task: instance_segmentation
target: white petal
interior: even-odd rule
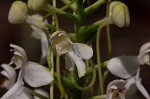
[[[135,95],[138,90],[135,83],[135,78],[133,76],[131,79],[130,77],[127,81],[127,84],[125,85],[126,93],[125,97],[128,99],[133,99],[131,98],[135,97]]]
[[[135,77],[135,83],[138,89],[143,95],[145,98],[150,99],[150,97],[148,93],[144,87],[141,83],[141,79],[139,78],[140,72],[140,68],[139,68]]]
[[[2,64],[1,66],[4,70],[6,72],[1,72],[1,74],[2,74],[8,78],[10,82],[10,85],[6,87],[8,88],[8,89],[13,86],[16,80],[16,72],[13,67],[10,66],[6,64]]]
[[[116,57],[109,60],[107,64],[107,67],[112,74],[121,78],[126,78],[124,79],[132,77],[136,72],[139,66],[139,64],[138,60],[136,56],[119,56],[121,57]]]
[[[23,55],[25,60],[27,60],[27,56],[25,50],[21,47],[17,45],[11,44],[10,43],[10,47],[15,48],[13,50],[18,52],[22,55]]]
[[[49,98],[49,96],[47,92],[41,89],[35,89],[34,91],[48,98]],[[39,97],[35,96],[34,95],[34,99],[41,99]]]
[[[48,70],[49,69],[47,69],[43,66],[37,63],[31,62],[27,62],[25,69],[24,78],[24,79],[30,86],[34,87],[38,87],[42,86],[47,85],[51,82],[52,82],[53,78],[51,74]]]
[[[148,43],[143,44],[140,49],[138,57],[140,64],[143,64],[141,65],[146,64],[150,65],[150,62],[145,62],[145,59],[148,59],[146,61],[150,59],[149,55],[150,49],[150,42],[146,42]],[[149,56],[145,58],[144,58],[146,54],[147,55]]]
[[[68,54],[72,60],[73,60],[76,65],[78,73],[79,78],[80,77],[84,76],[86,72],[86,68],[85,64],[81,58],[79,57],[78,57],[72,50],[68,52]]]
[[[74,70],[74,66],[75,66],[74,62],[70,56],[69,56],[67,52],[65,55],[65,68],[69,71],[73,71]]]
[[[75,52],[79,57],[80,57],[84,59],[90,59],[93,55],[93,49],[89,46],[85,44],[79,43],[75,43],[73,44]]]
[[[144,87],[141,83],[141,82],[137,80],[136,83],[136,85],[139,90],[143,95],[146,99],[150,99],[150,97],[148,93]]]
[[[18,91],[15,95],[14,95],[9,99],[33,99],[31,95],[31,94],[28,93],[24,91],[24,86],[23,89]]]
[[[14,96],[12,95],[14,95],[19,91],[23,89],[23,86],[24,84],[22,80],[20,80],[16,82],[14,86],[5,93],[1,98],[2,99],[12,99],[10,98]]]
[[[45,34],[42,34],[41,41],[41,48],[42,54],[40,59],[40,63],[43,64],[46,62],[47,55],[48,49],[48,42],[47,38]]]

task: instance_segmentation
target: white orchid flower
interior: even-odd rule
[[[14,70],[15,72],[15,70],[8,65],[14,64],[15,64],[17,69],[21,68],[20,69],[19,73],[16,83],[0,98],[3,99],[18,99],[14,97],[28,97],[27,93],[24,90],[24,85],[23,78],[24,80],[27,84],[28,84],[33,87],[39,87],[49,84],[51,81],[52,83],[53,78],[51,74],[46,67],[43,66],[37,63],[32,62],[28,61],[27,62],[27,58],[26,53],[24,49],[16,45],[12,44],[9,45],[13,48],[15,49],[11,49],[14,51],[14,55],[11,60],[11,62],[7,65],[2,65],[2,66],[5,70],[5,72],[2,72],[3,75],[7,77],[10,81],[14,82],[16,78],[14,77],[16,77],[14,73],[12,73]],[[10,74],[14,74],[14,76],[9,76]],[[22,99],[26,99],[26,98],[22,98]],[[27,99],[31,99],[29,98],[27,98]]]
[[[125,87],[126,81],[124,80],[114,80],[110,82],[107,87],[107,99],[125,99],[125,90],[126,92]]]
[[[53,79],[53,78],[50,72],[43,66],[37,63],[33,62],[27,61],[27,58],[26,53],[24,49],[16,45],[12,44],[9,45],[13,48],[14,48],[13,50],[15,55],[13,57],[10,63],[12,64],[12,63],[16,64],[16,67],[18,67],[22,69],[23,73],[23,77],[26,82],[31,86],[34,87],[38,87],[49,84]],[[21,62],[21,61],[25,61],[26,62]],[[18,65],[20,66],[17,66]]]
[[[68,60],[66,64],[67,65],[66,67],[67,69],[69,66],[69,71],[72,71],[74,68],[74,64],[76,65],[78,73],[79,78],[80,77],[84,76],[84,75],[86,72],[86,67],[84,62],[83,59],[90,59],[93,55],[93,51],[91,47],[85,44],[77,43],[73,43],[70,38],[65,31],[57,31],[53,33],[50,37],[50,41],[53,47],[56,48],[57,51],[59,55],[65,54],[66,56],[66,61],[68,58]]]
[[[140,71],[139,67],[140,68],[139,66],[140,64],[137,57],[135,56],[119,56],[121,57],[116,57],[109,60],[107,64],[107,67],[112,74],[118,77],[122,78],[127,79],[127,84],[126,86],[129,90],[129,86],[134,83],[138,89],[143,95],[145,97],[148,99],[149,99],[149,95],[145,88],[144,87],[141,83],[141,78],[139,76]]]
[[[32,35],[31,36],[37,39],[41,40],[41,48],[42,54],[40,59],[40,63],[43,64],[45,63],[47,55],[48,49],[48,41],[46,36],[44,32],[40,29],[35,26],[31,25],[30,25],[33,30]],[[37,14],[34,14],[31,16],[30,17],[32,20],[33,21],[37,23],[38,25],[38,27],[43,28],[45,28],[45,25],[49,23],[48,22],[47,20],[43,21],[42,22],[43,17],[41,15]]]
[[[143,65],[145,64],[150,65],[150,42],[149,42],[145,43],[145,44],[141,46],[138,57],[140,64]]]
[[[10,66],[6,64],[2,64],[1,67],[5,70],[0,71],[2,72],[0,73],[6,77],[8,78],[4,81],[3,85],[0,86],[2,87],[7,87],[5,88],[9,89],[15,84],[16,78],[16,72],[13,67]]]

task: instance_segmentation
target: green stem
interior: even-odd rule
[[[101,5],[105,3],[106,0],[97,0],[97,1],[93,3],[93,4],[84,9],[85,15],[86,16],[90,15],[98,9]]]
[[[76,22],[74,23],[78,22],[76,17],[75,16],[64,11],[55,7],[51,6],[50,4],[46,4],[43,9],[53,14],[57,13],[59,15],[67,19],[72,22]]]
[[[69,7],[70,7],[74,4],[76,3],[73,3],[77,0],[73,0],[69,2],[67,2],[69,3],[59,9],[64,10]],[[72,8],[72,9],[75,13],[76,10]]]
[[[82,90],[87,90],[93,86],[95,82],[96,78],[96,71],[97,70],[93,69],[93,76],[92,80],[88,86],[84,87],[81,86],[77,84],[75,80],[74,79],[73,72],[72,75],[71,80],[73,84],[77,89]]]
[[[69,6],[75,13],[77,8],[77,7],[76,3],[74,3]],[[71,0],[60,0],[66,5],[67,5],[71,3],[73,1],[76,1],[76,0],[69,1]]]
[[[107,21],[103,23],[99,26],[99,27],[97,31],[96,44],[97,60],[98,66],[99,83],[100,83],[100,94],[103,94],[104,93],[104,89],[102,75],[102,71],[100,66],[101,62],[100,53],[100,35],[102,28],[108,24],[110,24],[111,21]]]
[[[107,38],[108,48],[108,59],[111,57],[112,51],[111,39],[110,30],[110,26],[108,24],[106,27],[107,34]],[[109,16],[109,8],[111,0],[108,0],[107,2],[106,15],[107,16]]]
[[[57,52],[56,59],[56,72],[57,76],[58,86],[60,91],[61,97],[59,98],[63,98],[64,96],[64,89],[61,81],[61,77],[60,74],[61,76],[60,71],[60,57],[58,53]]]
[[[47,60],[49,69],[49,71],[50,71],[53,76],[54,74],[54,67],[53,63],[54,65],[53,60],[53,52],[51,47],[49,45],[48,50]],[[50,99],[54,99],[54,95],[53,97],[54,93],[54,83],[51,83],[50,86]]]
[[[107,99],[107,98],[106,94],[103,95],[95,96],[90,99]]]

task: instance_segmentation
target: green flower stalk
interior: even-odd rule
[[[9,11],[8,19],[10,23],[14,24],[18,24],[24,22],[27,18],[28,13],[28,9],[26,3],[25,3],[21,1],[17,1],[13,2]]]
[[[113,1],[112,3],[111,1],[109,12],[109,16],[111,16],[113,23],[119,27],[125,27],[129,25],[130,23],[130,19],[128,7],[123,3],[118,1]]]

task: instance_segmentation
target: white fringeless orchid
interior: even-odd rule
[[[108,61],[107,66],[107,67],[112,74],[121,78],[127,79],[127,87],[134,83],[138,89],[143,95],[146,99],[150,99],[150,97],[148,93],[144,87],[141,83],[141,79],[139,75],[140,75],[140,65],[146,64],[148,65],[150,64],[149,59],[150,44],[149,42],[145,44],[140,48],[140,51],[138,56],[122,56],[113,58]],[[130,80],[131,79],[133,80]]]
[[[57,31],[53,33],[50,37],[50,41],[53,47],[55,47],[59,55],[65,54],[67,62],[66,60],[66,68],[68,68],[70,72],[71,71],[74,69],[74,64],[76,65],[78,73],[79,78],[80,77],[84,76],[84,75],[86,71],[86,67],[84,62],[83,59],[90,59],[93,55],[93,51],[91,47],[85,44],[77,43],[73,43],[70,38],[65,31]]]
[[[14,81],[16,78],[15,74],[10,70],[12,70],[14,71],[12,67],[10,65],[12,65],[14,63],[16,65],[16,69],[20,69],[18,77],[16,83],[3,95],[1,99],[17,99],[15,98],[11,98],[14,97],[20,96],[24,97],[28,97],[26,92],[25,93],[23,78],[24,80],[27,84],[28,84],[33,87],[40,87],[46,85],[47,85],[52,82],[53,78],[51,74],[46,67],[43,66],[37,63],[33,62],[27,61],[27,58],[26,53],[24,49],[16,45],[12,44],[9,45],[13,48],[11,51],[14,51],[14,55],[11,60],[9,64],[9,65],[2,65],[3,68],[6,73],[2,72],[3,75],[7,77],[10,81],[14,83]],[[9,76],[9,74],[14,74],[14,76]],[[13,78],[10,78],[11,77]]]
[[[125,99],[125,90],[126,92],[125,87],[126,81],[122,80],[114,80],[110,82],[107,87],[107,99]]]
[[[30,25],[32,29],[33,29],[32,34],[31,36],[35,38],[40,40],[41,42],[41,48],[42,54],[40,59],[40,63],[44,64],[46,60],[48,49],[48,41],[46,36],[44,32],[40,29],[35,26],[31,25]],[[29,18],[33,21],[38,24],[38,27],[43,28],[47,29],[45,28],[47,27],[45,27],[47,23],[48,25],[48,21],[47,20],[43,21],[42,22],[43,17],[41,15],[37,14],[33,14],[32,16],[28,16],[28,18]]]
[[[117,79],[112,81],[107,85],[106,94],[100,95],[99,96],[94,98],[95,99],[127,99],[125,97],[126,91],[125,86],[127,82],[125,80],[121,79]]]

